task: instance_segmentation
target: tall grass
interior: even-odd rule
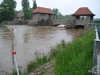
[[[37,56],[36,61],[33,61],[29,63],[29,64],[27,65],[27,70],[29,74],[30,72],[32,72],[42,65],[50,61],[50,60],[54,59],[60,51],[61,49],[65,47],[66,44],[64,40],[62,40],[61,44],[59,44],[56,46],[56,48],[51,48],[51,56],[49,57],[43,55],[43,57],[42,58],[40,58]],[[59,48],[60,50],[58,50]],[[56,49],[57,48],[57,49]]]
[[[92,69],[93,52],[94,36],[94,32],[95,31],[91,30],[90,31],[86,33],[86,34],[82,36],[77,39],[76,39],[71,43],[70,43],[63,47],[63,45],[59,45],[61,46],[59,49],[59,47],[54,50],[59,50],[60,52],[59,51],[57,55],[56,53],[56,60],[55,58],[56,64],[55,71],[55,75],[91,75],[91,73],[87,72]]]
[[[41,57],[43,58],[39,58],[38,55],[36,61],[33,61],[31,62],[27,65],[27,69],[28,73],[32,72],[45,63],[49,62],[50,60],[51,59],[46,56]]]

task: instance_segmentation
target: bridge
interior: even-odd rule
[[[56,25],[64,24],[65,26],[67,24],[67,20],[65,19],[51,19],[53,23],[54,27]]]

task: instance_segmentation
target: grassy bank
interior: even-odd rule
[[[27,65],[27,69],[28,73],[32,72],[45,63],[49,62],[51,59],[51,58],[46,57],[48,56],[44,56],[41,58],[37,57],[36,61],[31,62]]]
[[[56,60],[55,75],[91,75],[91,73],[87,72],[92,69],[93,53],[94,36],[94,31],[92,30],[89,31],[84,35],[80,37],[79,38],[74,40],[73,42],[68,44],[64,46],[62,45],[63,46],[57,49],[61,52],[58,52],[58,53],[55,60]]]

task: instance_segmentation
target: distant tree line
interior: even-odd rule
[[[24,17],[22,18],[27,19],[31,19],[32,15],[32,11],[36,8],[37,8],[36,0],[33,0],[33,6],[31,9],[30,6],[29,0],[22,0],[22,10],[18,11],[16,10],[15,9],[17,4],[15,0],[3,0],[3,2],[1,2],[0,7],[0,22],[5,21],[9,21],[14,19],[16,14],[20,12],[21,11],[24,13]]]
[[[33,5],[31,9],[30,5],[29,0],[22,0],[21,4],[22,6],[22,10],[19,11],[15,10],[17,4],[15,0],[3,0],[3,2],[1,2],[0,7],[0,22],[5,21],[15,20],[14,19],[16,14],[20,12],[24,12],[22,13],[24,14],[23,19],[27,20],[25,19],[31,19],[32,18],[32,14],[33,10],[34,10],[38,7],[37,6],[36,0],[33,0]],[[70,19],[73,17],[70,15],[62,15],[57,8],[54,8],[53,10],[55,14],[57,19]]]
[[[53,10],[57,19],[72,19],[72,16],[70,15],[62,15],[57,8],[54,8]]]

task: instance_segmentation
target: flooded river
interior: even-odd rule
[[[17,51],[17,55],[16,55],[18,66],[20,66],[24,69],[26,69],[28,63],[31,61],[35,60],[36,55],[40,55],[41,56],[43,54],[48,55],[50,52],[50,48],[53,47],[54,47],[61,42],[62,39],[66,41],[67,42],[71,41],[76,37],[80,35],[85,31],[83,30],[67,29],[67,30],[63,28],[52,27],[48,26],[40,26],[32,27],[24,25],[14,25],[12,26],[16,28],[15,37],[15,50]],[[12,57],[11,51],[12,49],[12,43],[10,39],[10,34],[9,36],[10,32],[9,29],[5,26],[0,26],[0,75],[5,75],[5,73],[1,71],[10,72],[11,72],[13,68]]]

